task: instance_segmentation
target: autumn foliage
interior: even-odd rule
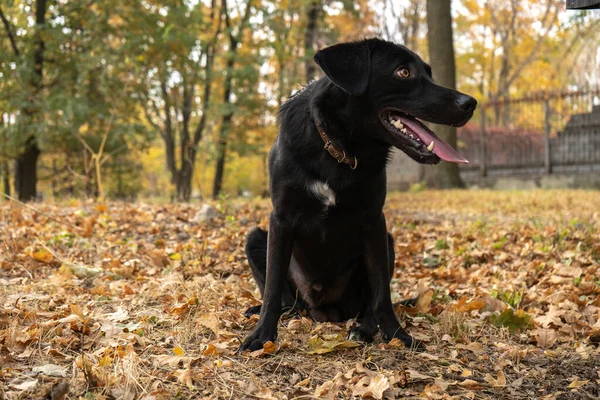
[[[428,346],[424,353],[413,353],[397,341],[364,344],[347,341],[344,334],[353,321],[339,324],[317,323],[303,315],[287,314],[281,320],[278,340],[255,352],[237,356],[235,350],[257,320],[243,317],[243,310],[260,302],[243,250],[245,234],[256,225],[266,227],[270,208],[268,201],[224,201],[213,204],[221,214],[210,222],[200,222],[197,205],[164,205],[80,202],[27,206],[3,204],[0,215],[0,399],[55,399],[288,398],[460,398],[594,398],[600,394],[597,365],[600,360],[600,201],[596,193],[583,191],[481,192],[422,192],[390,195],[386,209],[388,227],[395,239],[396,271],[392,284],[393,301],[418,296],[416,307],[395,309],[409,332]]]

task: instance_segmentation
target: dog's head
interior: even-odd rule
[[[314,59],[331,81],[350,95],[363,97],[369,104],[369,119],[376,122],[371,134],[403,151],[417,162],[428,164],[436,164],[442,159],[450,162],[467,163],[466,159],[422,123],[419,119],[433,123],[456,126],[463,126],[472,116],[477,104],[474,98],[454,90],[440,86],[433,81],[431,67],[421,60],[419,56],[405,47],[389,42],[377,39],[369,39],[358,42],[344,43],[331,46],[316,53]]]

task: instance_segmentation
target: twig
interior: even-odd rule
[[[482,378],[474,376],[465,376],[447,373],[444,373],[442,376],[447,379],[464,381],[468,380],[472,380],[477,382],[481,384],[483,386],[487,385],[487,382]]]

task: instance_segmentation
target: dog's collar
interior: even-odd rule
[[[358,163],[358,159],[355,157],[346,155],[345,150],[338,150],[328,137],[321,126],[317,125],[317,129],[321,137],[325,144],[324,147],[329,153],[330,155],[338,161],[338,163],[344,163],[349,165],[352,170],[356,170]]]

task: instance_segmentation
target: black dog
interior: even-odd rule
[[[369,342],[380,328],[385,340],[398,337],[407,347],[420,346],[399,324],[391,303],[390,285],[395,257],[392,238],[387,232],[383,208],[386,196],[386,164],[392,146],[399,148],[419,163],[436,164],[442,159],[452,162],[468,162],[464,158],[415,118],[436,123],[459,126],[465,124],[472,116],[477,104],[473,97],[434,84],[431,68],[407,48],[377,39],[368,40],[334,45],[318,52],[313,58],[327,76],[312,83],[289,99],[279,111],[280,132],[269,154],[270,191],[273,205],[268,232],[255,228],[248,237],[246,251],[253,274],[263,297],[263,305],[248,310],[248,314],[260,312],[260,319],[255,329],[242,344],[239,351],[261,349],[264,343],[276,339],[278,320],[284,308],[306,309],[316,321],[341,321],[356,317],[360,325],[350,330],[348,338]]]

